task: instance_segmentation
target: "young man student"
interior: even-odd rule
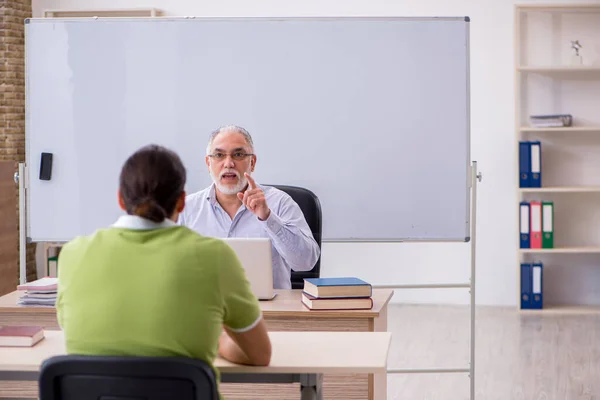
[[[114,225],[86,237],[78,237],[64,246],[59,256],[57,312],[58,321],[65,334],[67,352],[71,354],[98,355],[179,356],[201,359],[211,364],[218,354],[234,363],[268,365],[271,357],[271,345],[258,303],[238,259],[232,249],[219,239],[206,237],[174,222],[184,208],[186,171],[177,155],[165,148],[152,145],[141,149],[129,157],[122,168],[117,201],[127,214],[119,218]]]
[[[178,222],[204,235],[222,238],[229,237],[262,237],[269,238],[272,244],[274,289],[291,289],[291,271],[310,271],[315,265],[320,253],[318,246],[299,206],[288,194],[276,188],[257,184],[251,176],[257,161],[251,136],[243,127],[231,125],[219,128],[211,134],[207,148],[206,164],[214,183],[204,190],[189,195],[186,200],[187,207],[180,216]]]

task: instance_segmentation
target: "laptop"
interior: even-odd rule
[[[276,294],[274,293],[273,286],[272,251],[270,239],[266,238],[222,238],[235,252],[245,270],[253,292],[259,300],[270,300],[274,298]]]

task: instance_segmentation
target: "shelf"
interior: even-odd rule
[[[600,66],[589,66],[586,65],[582,66],[521,66],[516,69],[522,72],[545,73],[570,73],[591,72],[595,72],[600,73]]]
[[[574,246],[572,247],[543,248],[538,248],[530,249],[532,248],[524,249],[519,249],[520,253],[531,254],[543,254],[541,253],[550,254],[587,254],[600,253],[600,246],[584,246],[576,247]]]
[[[541,309],[520,309],[519,311],[524,314],[549,314],[558,315],[562,314],[566,315],[573,314],[596,314],[600,313],[600,306],[578,305],[551,305],[543,307],[545,308]]]
[[[519,188],[519,191],[523,193],[593,193],[597,192],[600,193],[600,186],[571,186],[573,187],[565,186],[558,186],[554,187],[530,188]]]
[[[519,130],[522,132],[561,132],[565,133],[574,132],[596,132],[600,133],[600,126],[579,126],[573,127],[521,127]]]
[[[517,6],[519,11],[524,12],[546,12],[569,13],[583,12],[587,13],[596,11],[600,13],[600,5],[591,3],[582,3],[578,4],[564,3],[565,4],[557,3],[553,4],[543,3],[538,4],[518,4]]]

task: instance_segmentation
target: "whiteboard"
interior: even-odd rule
[[[209,132],[224,124],[238,124],[252,133],[258,159],[254,177],[261,183],[295,185],[309,188],[319,197],[323,213],[323,241],[464,241],[470,238],[469,18],[90,18],[71,19],[30,19],[26,21],[26,109],[27,235],[30,241],[66,241],[111,224],[123,213],[117,206],[118,177],[122,164],[130,154],[145,144],[158,143],[178,152],[188,171],[187,193],[199,191],[212,183],[204,161]],[[52,180],[39,180],[40,156],[43,151],[53,153]]]

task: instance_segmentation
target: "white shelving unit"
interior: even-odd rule
[[[517,201],[554,201],[554,248],[520,249],[518,232],[515,237],[518,255],[517,274],[517,303],[520,310],[520,262],[542,261],[544,265],[543,282],[544,309],[540,310],[523,310],[529,312],[563,312],[568,313],[600,311],[600,291],[592,289],[600,284],[600,4],[519,4],[515,6],[515,123],[517,155],[520,140],[537,140],[541,142],[542,188],[517,188]],[[529,126],[529,116],[538,114],[572,114],[573,126],[560,128],[540,128]],[[571,43],[577,39],[581,45],[582,64],[573,65]]]

